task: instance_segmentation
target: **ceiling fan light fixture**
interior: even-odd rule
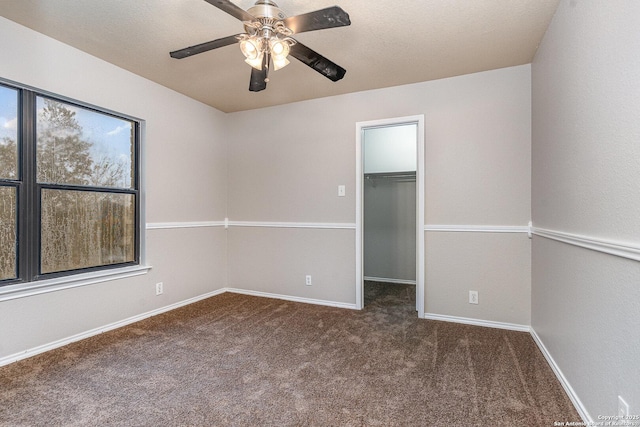
[[[287,58],[289,54],[306,65],[334,82],[343,78],[346,70],[309,48],[299,43],[291,36],[298,33],[351,25],[349,15],[337,5],[288,18],[273,0],[257,0],[254,6],[245,11],[230,0],[205,0],[206,2],[239,20],[244,24],[245,33],[229,36],[170,52],[172,58],[181,59],[222,47],[238,43],[247,63],[252,67],[249,91],[257,92],[265,89],[271,63],[276,71],[290,64]]]
[[[273,36],[269,41],[269,47],[274,67],[274,70],[278,70],[284,67],[290,63],[287,57],[290,51],[290,43],[286,40],[282,40]]]
[[[255,58],[247,58],[246,57],[245,62],[254,68],[261,71],[262,70],[263,58],[263,54],[261,53]]]
[[[278,59],[274,57],[272,58],[273,64],[273,69],[276,71],[282,68],[283,68],[291,62],[286,58],[286,57]]]
[[[277,37],[272,37],[269,41],[270,49],[271,53],[274,58],[286,58],[290,52],[289,43],[285,40],[278,39]]]
[[[244,56],[249,60],[254,60],[261,59],[262,53],[262,48],[260,39],[256,37],[248,37],[240,41],[240,48]]]

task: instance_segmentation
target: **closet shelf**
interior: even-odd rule
[[[391,179],[401,181],[399,180],[410,182],[416,181],[416,171],[409,171],[407,172],[393,172],[371,173],[366,173],[364,176],[366,180],[381,179]]]

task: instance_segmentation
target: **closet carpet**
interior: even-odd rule
[[[366,310],[356,311],[227,293],[0,368],[0,426],[481,426],[553,426],[554,422],[580,421],[579,416],[529,334],[503,330],[417,319],[415,308],[415,290],[413,286],[366,283]]]

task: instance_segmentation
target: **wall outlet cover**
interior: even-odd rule
[[[478,291],[469,291],[469,304],[478,304],[479,302]]]

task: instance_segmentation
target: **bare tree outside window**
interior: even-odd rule
[[[106,193],[90,191],[67,191],[44,189],[42,198],[41,273],[47,273],[134,261],[135,252],[134,197],[129,194]]]
[[[37,179],[39,183],[45,183],[94,186],[101,187],[131,188],[133,178],[132,157],[134,127],[132,122],[38,96],[37,101],[38,116],[37,125]]]
[[[45,98],[39,97],[37,101],[38,113],[36,132],[37,150],[37,179],[39,183],[52,185],[48,188],[43,188],[41,194],[41,259],[40,270],[42,274],[135,261],[135,197],[131,194],[101,190],[107,188],[130,188],[133,181],[132,157],[134,140],[134,127],[132,122]],[[80,187],[95,187],[90,191],[83,191]]]
[[[16,224],[17,220],[16,201],[16,195],[15,188],[7,187],[0,187],[0,275],[0,280],[8,279],[16,277]]]
[[[17,141],[17,136],[10,137],[4,136],[0,141],[0,179],[17,179],[17,152],[18,154],[16,139]]]

